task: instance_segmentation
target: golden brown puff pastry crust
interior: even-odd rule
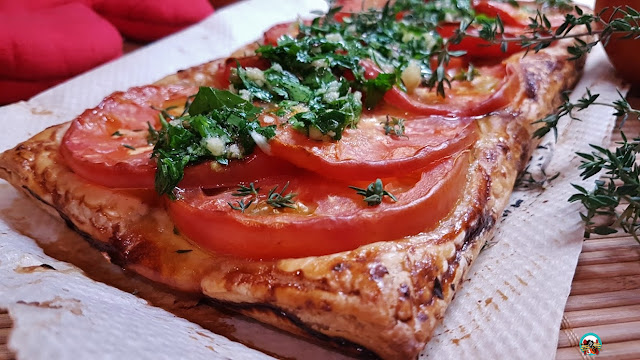
[[[148,278],[182,290],[201,293],[219,303],[269,324],[365,355],[389,359],[415,358],[431,337],[467,270],[485,242],[492,234],[498,217],[506,205],[518,171],[523,169],[533,147],[531,122],[551,112],[560,103],[560,94],[576,82],[581,64],[566,60],[566,44],[560,44],[527,57],[517,54],[510,58],[521,84],[519,92],[508,108],[478,120],[479,139],[469,151],[470,165],[464,195],[453,212],[432,231],[394,241],[373,243],[354,250],[325,256],[269,261],[256,261],[204,252],[177,233],[162,204],[151,191],[115,190],[89,183],[72,172],[61,159],[57,150],[68,123],[51,127],[0,155],[0,175],[48,211],[59,216],[101,251],[108,253],[113,262]],[[223,59],[177,73],[162,80],[162,84],[208,85],[211,72]],[[180,249],[194,249],[187,253],[176,253]]]

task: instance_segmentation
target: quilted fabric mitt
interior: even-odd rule
[[[211,4],[206,0],[64,0],[0,0],[0,105],[27,99],[45,89],[121,55],[122,51],[122,33],[125,37],[140,41],[152,41],[172,33],[201,20],[213,12]]]
[[[25,99],[49,87],[116,57],[122,54],[122,39],[116,28],[98,15],[83,3],[76,2],[36,9],[25,8],[8,10],[0,4],[0,90],[0,105]],[[27,4],[28,1],[11,2]]]
[[[139,41],[152,41],[168,35],[182,29],[203,19],[213,12],[213,8],[208,0],[138,0],[134,1],[126,0],[94,0],[93,8],[118,28],[123,35],[127,38]]]

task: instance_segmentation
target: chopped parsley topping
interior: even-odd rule
[[[219,90],[207,87],[201,87],[183,116],[171,117],[164,112],[159,115],[162,127],[159,131],[150,128],[150,140],[155,143],[152,156],[157,159],[157,170],[155,180],[155,187],[158,193],[172,195],[174,189],[183,177],[185,165],[207,160],[215,160],[219,163],[225,165],[232,159],[241,159],[252,152],[256,144],[254,138],[261,137],[268,140],[275,135],[275,126],[262,126],[257,119],[262,109],[226,90]]]
[[[444,94],[444,86],[451,83],[444,70],[451,57],[462,56],[464,52],[448,52],[444,41],[436,31],[437,22],[461,19],[468,25],[474,18],[469,0],[462,0],[425,2],[421,0],[400,0],[381,9],[351,14],[338,21],[335,16],[342,9],[333,7],[326,16],[314,20],[309,24],[299,23],[299,36],[293,37],[286,35],[278,39],[277,45],[263,45],[255,51],[259,56],[271,62],[271,67],[264,70],[238,65],[231,78],[232,90],[247,100],[277,103],[279,116],[290,114],[289,124],[313,139],[340,140],[344,129],[357,126],[363,107],[370,110],[379,103],[385,93],[395,85],[405,88],[402,78],[403,72],[411,62],[417,65],[424,85],[437,88],[438,93]],[[384,71],[375,77],[367,76],[362,65],[363,58],[368,60]],[[437,69],[432,71],[430,62],[434,56],[440,60]]]

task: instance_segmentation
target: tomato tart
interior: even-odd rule
[[[582,63],[569,60],[566,41],[525,54],[516,44],[500,45],[500,39],[527,32],[527,19],[538,11],[538,3],[515,4],[491,1],[425,2],[409,0],[383,4],[366,12],[347,1],[321,18],[276,26],[266,32],[263,39],[223,58],[170,75],[154,84],[112,94],[68,123],[49,128],[0,155],[0,176],[73,228],[116,264],[178,290],[199,293],[219,304],[293,333],[314,338],[348,352],[387,359],[415,358],[431,337],[475,257],[492,233],[509,197],[518,173],[525,167],[534,144],[535,121],[556,109],[564,92],[577,81]],[[488,29],[501,29],[496,41],[487,41],[475,35]],[[564,17],[563,10],[548,8],[549,27]]]

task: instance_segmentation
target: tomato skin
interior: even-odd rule
[[[384,133],[383,116],[374,117],[366,116],[360,120],[357,128],[345,130],[340,141],[316,141],[287,125],[278,129],[277,136],[270,141],[272,155],[283,159],[301,168],[307,169],[327,178],[345,180],[374,180],[378,178],[402,176],[415,171],[432,167],[440,159],[459,152],[470,147],[477,139],[476,123],[471,119],[449,119],[438,117],[418,117],[405,119],[405,136],[391,136]]]
[[[383,98],[386,103],[392,106],[412,114],[420,115],[463,116],[481,116],[503,108],[508,105],[512,96],[518,91],[520,84],[518,77],[509,64],[486,69],[494,76],[503,76],[495,91],[491,95],[472,101],[455,102],[456,95],[451,95],[449,90],[447,97],[438,103],[425,103],[405,92],[395,86],[386,93]],[[366,68],[365,77],[372,78],[382,72],[377,66],[370,61],[364,59],[361,63]]]
[[[178,187],[187,188],[201,187],[208,188],[233,187],[240,183],[244,183],[258,180],[268,177],[279,175],[292,175],[300,171],[300,169],[289,163],[275,157],[267,155],[257,147],[252,154],[240,160],[230,160],[228,165],[221,165],[214,161],[206,161],[199,164],[186,166],[183,179],[178,185]]]
[[[149,188],[149,179],[153,179],[156,166],[150,156],[153,147],[147,143],[148,123],[155,128],[160,128],[158,112],[150,107],[162,108],[172,105],[184,104],[187,97],[197,92],[196,88],[175,86],[147,86],[129,89],[125,92],[117,92],[107,97],[96,108],[87,110],[72,122],[61,142],[60,152],[67,165],[77,174],[99,185],[118,188]],[[112,135],[119,131],[123,136]],[[135,148],[135,150],[125,147],[125,145]]]
[[[499,16],[503,24],[507,26],[515,26],[523,28],[527,26],[528,17],[524,16],[517,16],[518,9],[505,2],[485,0],[472,0],[472,6],[476,13],[482,14],[494,18]]]
[[[522,47],[516,43],[512,42],[507,44],[506,52],[502,52],[501,44],[490,43],[477,37],[464,37],[459,44],[450,44],[449,49],[453,51],[457,51],[462,50],[466,51],[465,59],[503,59],[517,52],[522,51]],[[454,35],[455,31],[459,28],[459,24],[446,23],[438,26],[437,31],[442,38],[448,38]],[[522,31],[521,29],[512,27],[505,26],[505,34],[507,38],[513,38],[518,36]],[[470,28],[467,32],[473,35],[478,35],[478,30]]]
[[[214,87],[218,89],[228,89],[230,84],[230,78],[232,70],[237,68],[238,64],[242,67],[255,67],[264,70],[270,67],[270,62],[256,55],[239,58],[229,58],[218,68],[217,72],[214,76]]]
[[[275,25],[266,31],[263,35],[263,44],[268,45],[277,46],[277,42],[282,36],[287,35],[293,36],[297,35],[298,31],[298,22],[287,22]]]
[[[231,209],[227,202],[235,202],[239,198],[231,196],[231,191],[208,197],[199,189],[186,190],[179,201],[167,201],[169,214],[180,232],[204,249],[214,252],[255,259],[293,258],[324,255],[353,249],[373,242],[397,239],[431,229],[452,210],[464,189],[469,161],[469,154],[465,153],[455,158],[448,158],[433,169],[420,175],[416,184],[406,192],[397,194],[398,202],[394,203],[385,197],[383,203],[375,207],[366,206],[359,195],[342,183],[326,181],[314,176],[298,176],[291,180],[289,190],[298,194],[297,199],[312,209],[311,214],[285,210],[264,211],[258,214],[244,213]],[[257,183],[264,191],[276,184],[283,185],[285,180],[281,177]]]

